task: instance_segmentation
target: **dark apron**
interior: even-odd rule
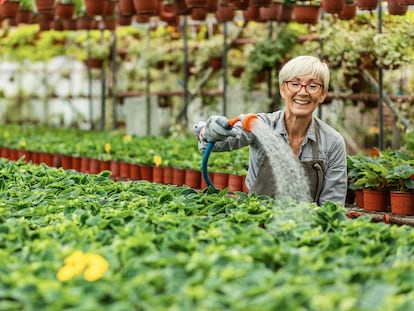
[[[322,160],[318,160],[318,147],[319,135],[317,123],[315,121],[315,126],[316,142],[312,142],[312,148],[313,160],[307,161],[300,161],[305,173],[308,178],[308,182],[310,190],[310,196],[313,200],[313,202],[318,202],[322,189],[324,181],[324,165]],[[276,198],[276,194],[275,179],[273,175],[273,171],[267,156],[266,156],[259,170],[255,181],[250,189],[249,193],[255,193],[259,195],[267,195],[273,198]]]

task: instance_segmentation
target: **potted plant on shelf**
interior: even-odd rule
[[[386,177],[389,189],[390,189],[390,205],[392,213],[402,215],[414,215],[414,157],[406,153],[395,151],[391,163],[392,165]]]

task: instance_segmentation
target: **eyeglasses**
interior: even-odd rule
[[[301,83],[297,81],[292,80],[290,81],[286,81],[284,82],[287,86],[289,90],[289,91],[294,92],[296,93],[301,91],[302,87],[304,87],[306,92],[309,94],[315,94],[321,90],[324,86],[321,84],[313,82],[311,82],[307,84],[301,84]]]

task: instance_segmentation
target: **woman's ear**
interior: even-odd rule
[[[279,91],[281,98],[285,99],[286,97],[284,85],[285,84],[281,84],[279,87]]]

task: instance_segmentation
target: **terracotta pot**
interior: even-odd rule
[[[414,215],[414,192],[401,192],[391,191],[390,194],[390,203],[391,213],[401,215]]]
[[[224,188],[228,187],[229,183],[228,185],[229,175],[226,173],[214,172],[213,175],[213,182],[216,188],[220,190],[224,189]]]
[[[104,11],[105,1],[106,0],[84,0],[85,10],[87,15],[92,17],[93,16],[102,16]]]
[[[158,0],[133,0],[134,7],[137,15],[141,15],[154,16],[158,15],[159,11],[159,5]]]
[[[16,16],[18,12],[20,6],[20,2],[12,1],[7,1],[7,0],[1,4],[0,7],[0,16],[2,16],[4,18],[11,18]]]
[[[266,7],[270,6],[273,1],[271,0],[250,0],[250,6],[257,7]]]
[[[174,167],[173,170],[173,184],[178,186],[182,186],[185,182],[185,169],[177,168]]]
[[[376,190],[368,189],[363,189],[363,199],[364,209],[368,211],[388,212],[389,198],[389,191]]]
[[[292,20],[293,12],[293,7],[295,6],[291,5],[284,4],[283,3],[281,12],[277,19],[278,22],[284,23],[288,23]]]
[[[118,25],[122,26],[126,26],[131,25],[132,21],[132,16],[128,15],[126,15],[118,14],[117,17],[117,21],[116,21]]]
[[[319,15],[320,8],[316,6],[302,5],[296,4],[293,8],[293,18],[296,22],[304,24],[309,24],[313,25],[317,23]]]
[[[254,7],[250,5],[247,9],[242,11],[242,13],[244,20],[249,21],[258,21],[260,18],[260,8],[258,7]]]
[[[185,172],[185,181],[184,183],[188,186],[192,188],[199,189],[201,188],[201,171],[189,169],[186,169]]]
[[[117,5],[118,0],[117,1],[111,0],[105,0],[104,3],[103,11],[102,15],[105,17],[113,17],[115,13],[115,9]]]
[[[119,178],[119,164],[120,162],[116,160],[111,160],[109,169],[111,172],[112,178],[116,180]]]
[[[122,15],[127,16],[129,16],[136,15],[136,11],[134,5],[133,0],[119,0],[118,7],[119,7],[119,11]]]
[[[230,193],[231,192],[239,191],[243,191],[243,176],[233,174],[229,174],[228,179],[228,184]]]
[[[53,11],[39,11],[37,22],[39,25],[39,30],[42,31],[50,30],[51,28],[51,22],[52,22],[54,18],[54,14]]]
[[[414,0],[398,0],[398,3],[401,5],[414,5]]]
[[[321,5],[322,3],[322,8],[326,13],[335,14],[339,14],[342,10],[345,3],[345,1],[343,0],[322,0]]]
[[[186,4],[188,8],[207,8],[207,0],[186,0]]]
[[[359,9],[362,10],[374,10],[376,9],[378,5],[378,1],[376,0],[356,0],[356,4]]]
[[[401,16],[405,15],[408,9],[408,5],[401,5],[398,0],[387,0],[387,4],[388,12],[390,15],[396,15]]]
[[[71,19],[75,12],[75,4],[73,3],[67,3],[57,2],[55,6],[55,16],[56,16],[63,19]]]
[[[355,193],[355,202],[357,207],[363,209],[364,207],[363,195],[363,191],[361,188],[360,190],[356,190]]]
[[[339,14],[339,19],[344,20],[351,20],[355,18],[357,9],[356,3],[348,4],[350,3],[345,3],[342,10]]]
[[[123,179],[129,179],[130,177],[130,163],[122,161],[119,164],[119,177]]]
[[[14,149],[11,149],[10,147],[9,152],[9,160],[13,161],[17,161],[18,159],[18,150]]]
[[[31,24],[33,20],[33,11],[31,10],[19,9],[16,15],[15,19],[17,24]]]
[[[166,3],[160,2],[159,12],[159,16],[160,20],[165,22],[170,25],[178,25],[180,20],[180,16],[174,11],[174,7],[172,3]]]
[[[54,1],[55,0],[35,0],[35,2],[37,9],[38,12],[47,11],[53,11]]]
[[[135,180],[139,180],[142,179],[141,170],[141,165],[136,163],[130,163],[129,166],[129,176],[124,178]]]
[[[90,158],[86,157],[81,157],[80,162],[80,171],[84,173],[89,173],[90,167]]]
[[[220,23],[229,22],[233,20],[235,16],[235,10],[228,6],[225,6],[219,5],[215,14],[216,20]]]
[[[68,155],[61,155],[61,167],[65,170],[71,169],[72,167],[72,156]]]
[[[206,7],[208,12],[211,13],[215,13],[218,7],[219,1],[220,0],[207,0],[207,2]]]
[[[150,19],[150,16],[148,15],[135,15],[135,21],[138,23],[149,23]]]
[[[7,159],[9,155],[9,148],[7,147],[2,146],[1,148],[0,146],[0,157],[5,158]]]
[[[260,19],[266,21],[277,21],[282,11],[283,7],[282,3],[278,3],[274,2],[268,7],[261,7],[259,11],[260,13]]]
[[[174,4],[174,9],[176,14],[179,15],[190,15],[192,11],[192,9],[188,7],[185,0],[175,0],[173,4]]]
[[[204,21],[206,18],[208,13],[206,8],[193,8],[191,11],[190,15],[192,20],[199,21]]]
[[[150,165],[142,165],[140,166],[141,178],[142,180],[146,180],[152,182],[153,180],[153,167]]]
[[[62,21],[64,30],[77,30],[77,20],[72,18],[68,19],[65,19]]]
[[[81,171],[81,157],[77,156],[72,156],[72,168],[77,171]]]
[[[40,156],[38,151],[32,151],[32,164],[40,164]]]
[[[92,23],[93,21],[91,17],[87,16],[81,16],[77,18],[76,22],[76,26],[78,30],[88,30],[92,29]]]
[[[100,160],[99,163],[99,172],[101,172],[105,170],[109,171],[110,169],[110,161]]]
[[[89,161],[89,172],[92,174],[98,174],[100,171],[100,164],[98,159],[94,159],[92,157]]]
[[[43,163],[47,165],[48,166],[53,167],[54,165],[54,161],[53,154],[52,154],[45,152],[41,152],[39,155],[39,159],[40,163]]]
[[[163,183],[164,181],[164,172],[165,168],[161,166],[156,166],[152,167],[152,172],[153,176],[152,177],[152,181],[156,183]]]
[[[249,0],[231,0],[233,1],[228,1],[228,6],[234,10],[247,10],[249,6]]]
[[[165,184],[173,184],[173,167],[167,166],[169,167],[164,167],[163,182]]]

